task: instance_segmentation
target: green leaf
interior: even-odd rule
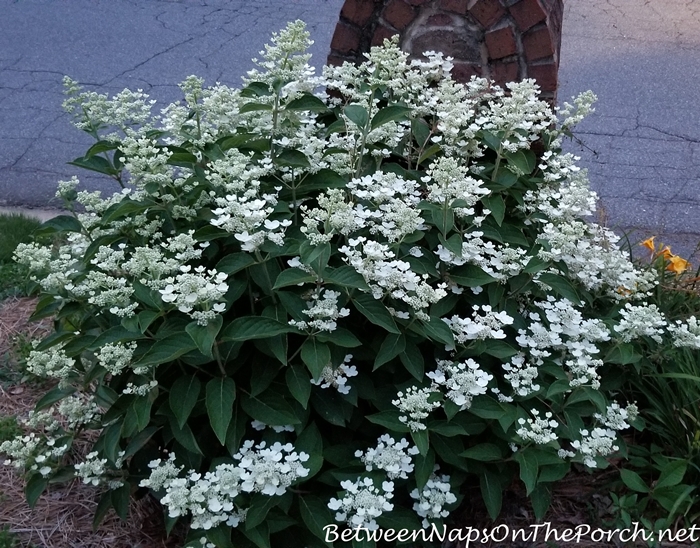
[[[428,322],[420,320],[425,331],[426,335],[435,341],[443,344],[450,348],[454,348],[454,339],[453,334],[450,328],[442,319],[435,317],[430,317]]]
[[[373,130],[382,125],[392,121],[403,119],[407,119],[408,115],[412,110],[409,108],[397,105],[392,105],[381,109],[373,116],[371,123],[371,129]]]
[[[635,472],[631,470],[625,469],[620,469],[620,475],[623,482],[627,487],[635,491],[642,493],[648,493],[649,489],[642,478]]]
[[[662,469],[661,474],[654,488],[655,490],[660,488],[676,486],[681,482],[686,472],[688,461],[684,460],[677,460],[664,465]]]
[[[499,419],[506,413],[501,403],[488,396],[478,396],[480,397],[475,397],[469,410],[470,413],[485,419]]]
[[[520,477],[526,487],[527,495],[529,495],[534,489],[536,485],[538,472],[538,464],[536,455],[531,451],[526,448],[515,453],[513,458],[520,464]]]
[[[108,208],[102,215],[100,221],[105,224],[110,223],[119,218],[133,216],[134,214],[142,212],[148,209],[152,205],[146,202],[134,201],[129,199],[125,199]]]
[[[287,149],[274,156],[274,162],[279,165],[291,167],[298,167],[307,168],[311,166],[308,159],[304,153],[300,151],[292,149]]]
[[[53,234],[57,232],[81,232],[83,228],[81,223],[75,217],[68,215],[61,215],[52,218],[46,221],[38,228],[34,232],[35,235],[40,236]]]
[[[460,456],[479,461],[487,462],[501,460],[503,457],[502,453],[499,447],[490,443],[482,443],[474,446],[461,453]]]
[[[491,276],[478,267],[479,266],[469,264],[452,269],[448,274],[451,280],[464,287],[476,287],[485,285],[496,281],[496,279]]]
[[[267,317],[257,316],[244,316],[234,320],[222,330],[221,341],[245,341],[255,339],[262,339],[285,333],[293,332],[296,330],[289,325]]]
[[[379,301],[374,299],[371,295],[364,294],[360,294],[353,297],[352,301],[359,312],[374,324],[384,328],[390,333],[399,334],[401,333],[397,327],[394,319],[383,304]]]
[[[25,497],[30,508],[33,508],[36,504],[39,498],[46,488],[48,486],[49,480],[43,477],[38,473],[32,473],[25,486]]]
[[[306,494],[298,497],[300,514],[304,523],[310,532],[325,543],[325,533],[324,528],[326,525],[333,524],[334,520],[327,506],[327,503],[320,498],[313,495]]]
[[[298,285],[306,283],[315,283],[318,277],[298,268],[288,268],[280,273],[275,282],[273,288],[276,290],[287,286]]]
[[[320,379],[324,368],[331,364],[331,353],[329,347],[325,344],[320,342],[314,337],[309,337],[303,344],[301,350],[301,359],[306,365],[314,379]]]
[[[321,342],[329,342],[344,348],[354,348],[362,345],[362,344],[353,333],[346,329],[342,328],[337,328],[331,332],[322,332],[316,335],[316,338]]]
[[[554,292],[567,299],[573,303],[578,304],[580,303],[580,299],[573,286],[570,281],[562,276],[544,272],[546,273],[540,273],[537,280],[551,287]]]
[[[399,357],[406,370],[417,380],[421,381],[423,379],[424,371],[424,359],[418,347],[412,344],[408,344],[405,352],[400,352]]]
[[[550,505],[551,497],[550,488],[540,483],[533,491],[530,496],[530,498],[537,521],[541,521],[544,517]]]
[[[135,424],[136,431],[142,431],[150,424],[152,404],[154,404],[148,396],[139,397],[137,396],[132,403],[128,411],[125,420],[125,424],[133,420]]]
[[[93,532],[97,530],[100,524],[103,520],[109,510],[112,506],[110,491],[106,491],[106,492],[102,494],[99,501],[93,517],[92,526]]]
[[[170,416],[170,429],[175,439],[179,443],[188,451],[196,455],[204,455],[196,440],[196,439],[189,425],[185,423],[182,428],[179,428],[174,416]]]
[[[226,441],[226,448],[230,454],[234,454],[238,452],[249,422],[246,413],[241,410],[240,406],[234,406],[233,415],[227,432]]]
[[[212,349],[216,338],[223,324],[223,317],[218,314],[210,320],[206,326],[199,325],[196,321],[192,322],[186,326],[185,330],[190,336],[201,353],[208,357],[213,358]]]
[[[137,433],[130,441],[126,448],[124,457],[125,459],[137,453],[150,439],[153,435],[161,429],[161,427],[151,426]]]
[[[244,105],[239,109],[239,113],[242,114],[250,112],[263,111],[270,111],[274,108],[271,104],[265,103],[257,103],[249,102]]]
[[[309,459],[305,462],[304,466],[309,469],[309,473],[303,480],[299,479],[297,482],[308,480],[320,471],[323,466],[324,459],[323,454],[323,440],[318,428],[314,422],[311,422],[298,437],[295,446],[296,450],[305,452],[309,455]]]
[[[306,409],[308,405],[309,398],[311,394],[311,388],[310,377],[304,368],[295,365],[293,366],[288,366],[285,375],[285,379],[290,392],[295,399]]]
[[[97,154],[114,150],[118,148],[118,143],[111,141],[100,140],[90,147],[85,154],[84,158],[88,159]]]
[[[433,156],[441,150],[440,144],[435,143],[422,152],[418,160],[418,165],[422,164],[426,160]]]
[[[169,397],[169,405],[171,410],[175,416],[179,427],[182,428],[187,421],[198,400],[201,389],[201,383],[197,377],[193,375],[179,377],[174,383],[170,390]]]
[[[414,458],[415,464],[414,473],[417,486],[419,490],[423,489],[434,470],[435,462],[435,455],[434,451],[430,450],[425,455],[419,454]]]
[[[365,128],[369,120],[369,116],[367,110],[361,105],[352,104],[347,106],[342,110],[346,117],[355,124],[361,129]]]
[[[430,432],[426,429],[423,430],[411,431],[411,436],[414,442],[419,450],[421,455],[427,455],[430,448],[429,433]]]
[[[206,406],[210,424],[219,441],[222,445],[226,444],[227,433],[233,414],[233,407],[236,395],[236,386],[234,380],[228,376],[223,378],[215,378],[209,381],[206,386]]]
[[[301,422],[296,416],[292,407],[283,399],[270,391],[265,392],[265,393],[255,397],[247,396],[241,400],[241,406],[250,417],[263,423],[270,426],[280,426],[300,424]]]
[[[431,133],[431,129],[427,122],[421,118],[416,118],[411,121],[411,129],[414,137],[419,148],[424,147],[429,138]]]
[[[331,253],[331,247],[329,243],[315,245],[311,245],[306,239],[301,245],[299,251],[301,257],[301,261],[305,264],[313,268],[316,273],[320,276],[322,275],[329,261]]]
[[[364,291],[369,291],[369,287],[365,281],[362,275],[357,272],[352,266],[342,266],[340,267],[328,272],[324,276],[324,281],[333,284],[348,288],[355,288]]]
[[[128,482],[115,490],[112,490],[110,496],[112,505],[120,519],[123,521],[127,521],[129,512],[130,497],[131,493],[130,494],[131,487]]]
[[[620,343],[611,348],[604,360],[607,363],[620,364],[624,365],[637,363],[642,359],[642,355],[635,352],[635,346],[630,343]],[[692,378],[687,380],[693,380]]]
[[[404,335],[400,335],[389,333],[384,340],[375,359],[374,364],[373,371],[377,369],[382,365],[390,361],[403,352],[406,346],[406,339]]]
[[[502,490],[499,475],[490,469],[486,469],[480,476],[480,488],[482,496],[488,512],[492,520],[496,520],[501,511],[502,503]]]
[[[76,391],[75,387],[69,386],[64,388],[57,387],[52,389],[43,396],[39,400],[35,405],[35,412],[49,407],[55,403],[71,395]]]
[[[499,227],[502,225],[505,215],[506,206],[501,194],[492,194],[481,199],[485,207],[491,210],[491,214]]]
[[[460,234],[452,234],[449,238],[445,238],[442,233],[438,234],[438,238],[441,244],[447,249],[453,253],[458,257],[462,257],[463,246],[463,242],[462,238]],[[435,213],[433,210],[433,214]]]
[[[280,497],[264,495],[260,493],[255,493],[252,496],[248,505],[248,510],[246,514],[245,525],[246,530],[252,530],[260,524],[264,522],[270,509],[277,505],[280,501]]]
[[[534,170],[537,164],[536,155],[530,150],[526,150],[520,149],[515,152],[504,152],[503,155],[508,161],[508,162],[514,166],[525,175],[530,175]]]
[[[319,98],[309,93],[304,93],[302,96],[295,99],[286,104],[285,110],[305,110],[315,112],[324,112],[328,110],[328,106]]]
[[[439,229],[443,236],[445,236],[454,228],[454,212],[452,208],[449,207],[444,209],[438,208],[432,209],[432,223]],[[460,244],[459,254],[461,257],[461,246]]]
[[[68,162],[69,165],[73,165],[88,170],[93,171],[112,176],[120,173],[111,164],[109,161],[102,157],[98,156],[93,156],[89,158],[82,157],[77,158],[71,162]]]
[[[135,363],[135,367],[143,367],[156,365],[173,361],[179,357],[195,349],[196,345],[189,335],[185,332],[173,334],[155,342],[142,358]]]
[[[399,420],[400,413],[397,411],[390,410],[366,416],[365,418],[371,422],[387,428],[396,432],[408,432],[409,428],[404,423]]]
[[[244,252],[234,253],[225,256],[218,262],[215,268],[218,271],[231,275],[252,265],[255,264],[255,260],[253,256]]]

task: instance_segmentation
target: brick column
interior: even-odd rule
[[[491,78],[499,84],[526,78],[535,78],[542,89],[542,97],[552,101],[556,100],[557,78],[563,8],[563,0],[345,0],[331,45],[331,51],[327,61],[331,64],[340,64],[345,61],[360,63],[371,46],[381,44],[385,38],[399,34],[401,47],[413,57],[420,57],[423,52],[429,50],[441,51],[454,58],[453,76],[460,81],[466,81],[473,75]]]

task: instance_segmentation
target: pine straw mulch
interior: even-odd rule
[[[153,499],[146,497],[131,504],[129,519],[125,522],[119,519],[113,510],[109,512],[97,530],[93,532],[92,523],[100,496],[93,486],[74,481],[66,485],[53,485],[41,496],[33,510],[27,506],[24,491],[24,481],[20,472],[9,466],[3,466],[0,460],[0,529],[6,527],[20,539],[21,546],[43,548],[172,548],[182,544],[182,539],[175,536],[165,541],[162,511]],[[16,341],[18,337],[26,341],[44,336],[51,331],[51,321],[28,322],[37,300],[28,298],[11,298],[0,304],[0,367],[6,367],[17,360]],[[0,416],[26,416],[36,402],[52,386],[32,381],[9,386],[0,384]],[[75,443],[75,455],[89,452],[91,443]]]

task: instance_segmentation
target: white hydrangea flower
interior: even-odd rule
[[[520,426],[516,432],[517,435],[524,440],[533,442],[537,444],[546,444],[559,439],[554,431],[559,425],[558,421],[552,420],[552,412],[546,412],[544,420],[539,417],[539,413],[535,408],[530,411],[534,418],[525,419],[521,418],[517,421]]]
[[[676,321],[675,325],[669,325],[668,330],[672,336],[674,346],[679,347],[685,347],[697,349],[700,349],[700,324],[695,316],[691,316],[684,322],[680,320]]]
[[[414,489],[409,495],[418,502],[413,504],[413,509],[423,520],[421,525],[425,528],[429,528],[431,524],[430,520],[437,520],[447,517],[450,512],[444,507],[457,502],[457,497],[450,491],[451,487],[449,481],[450,475],[438,475],[434,471],[421,491]],[[436,466],[436,472],[439,467]]]
[[[428,400],[436,393],[429,388],[419,388],[411,385],[405,392],[400,391],[397,395],[398,399],[392,400],[392,404],[398,408],[400,412],[406,414],[399,417],[400,421],[408,426],[413,431],[425,430],[426,426],[422,421],[428,417],[431,411],[440,407],[441,405],[439,401],[431,402]]]
[[[593,457],[600,456],[607,456],[619,450],[618,446],[614,445],[614,441],[618,438],[616,432],[611,429],[595,428],[590,431],[584,429],[580,431],[582,437],[581,441],[577,440],[571,442],[571,446],[578,451],[583,458],[583,462],[587,467],[592,468],[598,467]]]
[[[335,517],[336,521],[345,522],[352,528],[362,527],[372,531],[379,527],[375,519],[384,513],[393,510],[393,505],[389,501],[393,498],[394,484],[390,481],[383,482],[381,488],[375,487],[374,482],[369,478],[359,478],[354,482],[348,480],[340,482],[344,491],[341,499],[331,498],[327,507],[336,512]]]
[[[416,446],[411,446],[408,441],[404,438],[397,442],[388,434],[384,434],[378,439],[376,448],[371,448],[364,452],[360,450],[356,451],[355,456],[360,458],[365,465],[368,472],[377,469],[387,471],[387,477],[392,480],[398,478],[407,479],[407,474],[413,472],[412,456],[418,455],[419,451]]]
[[[105,474],[105,466],[107,463],[107,459],[98,459],[98,452],[94,451],[86,455],[85,461],[74,465],[76,476],[82,478],[83,483],[98,486],[102,481]]]
[[[350,310],[346,308],[338,309],[338,299],[341,295],[340,292],[329,290],[320,290],[313,293],[311,299],[307,304],[310,307],[302,312],[311,318],[309,321],[302,321],[290,320],[289,324],[301,330],[313,332],[321,331],[330,332],[335,331],[337,327],[337,319],[350,315]]]
[[[447,389],[446,397],[451,400],[463,410],[468,409],[471,405],[473,397],[487,393],[488,382],[492,380],[493,376],[483,371],[475,361],[470,358],[465,361],[457,363],[447,360],[437,360],[438,370],[426,374],[434,383]]]
[[[642,336],[648,336],[658,343],[663,342],[662,335],[667,324],[663,314],[656,305],[652,304],[633,305],[630,303],[626,303],[624,308],[619,311],[622,318],[616,326],[614,326],[614,330],[621,335],[621,341],[628,342]]]
[[[329,364],[324,368],[319,379],[311,379],[311,384],[324,388],[335,387],[340,394],[349,394],[351,387],[347,383],[348,378],[357,376],[358,372],[356,366],[352,365],[348,365],[353,358],[353,354],[347,354],[344,359],[344,363],[339,365],[336,369]]]

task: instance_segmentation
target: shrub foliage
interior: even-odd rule
[[[66,107],[97,142],[73,164],[113,177],[123,189],[109,197],[76,189],[78,179],[60,183],[59,192],[75,215],[49,220],[40,231],[64,237],[61,246],[21,245],[17,259],[32,268],[41,291],[36,317],[55,316],[56,332],[36,345],[27,362],[29,371],[59,380],[27,422],[33,431],[0,447],[28,475],[27,496],[33,502],[50,482],[74,477],[106,487],[98,515],[113,507],[124,516],[130,495],[151,489],[165,507],[170,526],[182,518],[191,523],[191,542],[225,546],[322,546],[325,526],[420,530],[443,522],[458,505],[464,484],[477,483],[491,516],[499,514],[502,492],[516,477],[523,482],[539,516],[547,509],[550,484],[565,476],[573,463],[601,469],[610,455],[625,449],[619,433],[637,418],[636,406],[616,399],[621,380],[617,364],[632,363],[638,341],[664,345],[669,333],[662,313],[644,302],[655,276],[636,269],[617,247],[614,233],[582,220],[596,205],[585,176],[560,148],[561,138],[590,107],[593,97],[584,94],[557,119],[530,80],[501,89],[480,78],[463,85],[450,79],[450,60],[431,52],[421,61],[409,61],[393,41],[373,50],[361,66],[326,67],[321,78],[308,68],[308,35],[298,21],[277,35],[240,90],[190,77],[182,84],[185,102],[169,105],[154,117],[145,94],[126,90],[113,98],[84,91],[68,78]],[[85,428],[100,431],[92,452],[75,464],[68,457],[73,439]],[[685,343],[697,343],[697,324],[683,324]]]

